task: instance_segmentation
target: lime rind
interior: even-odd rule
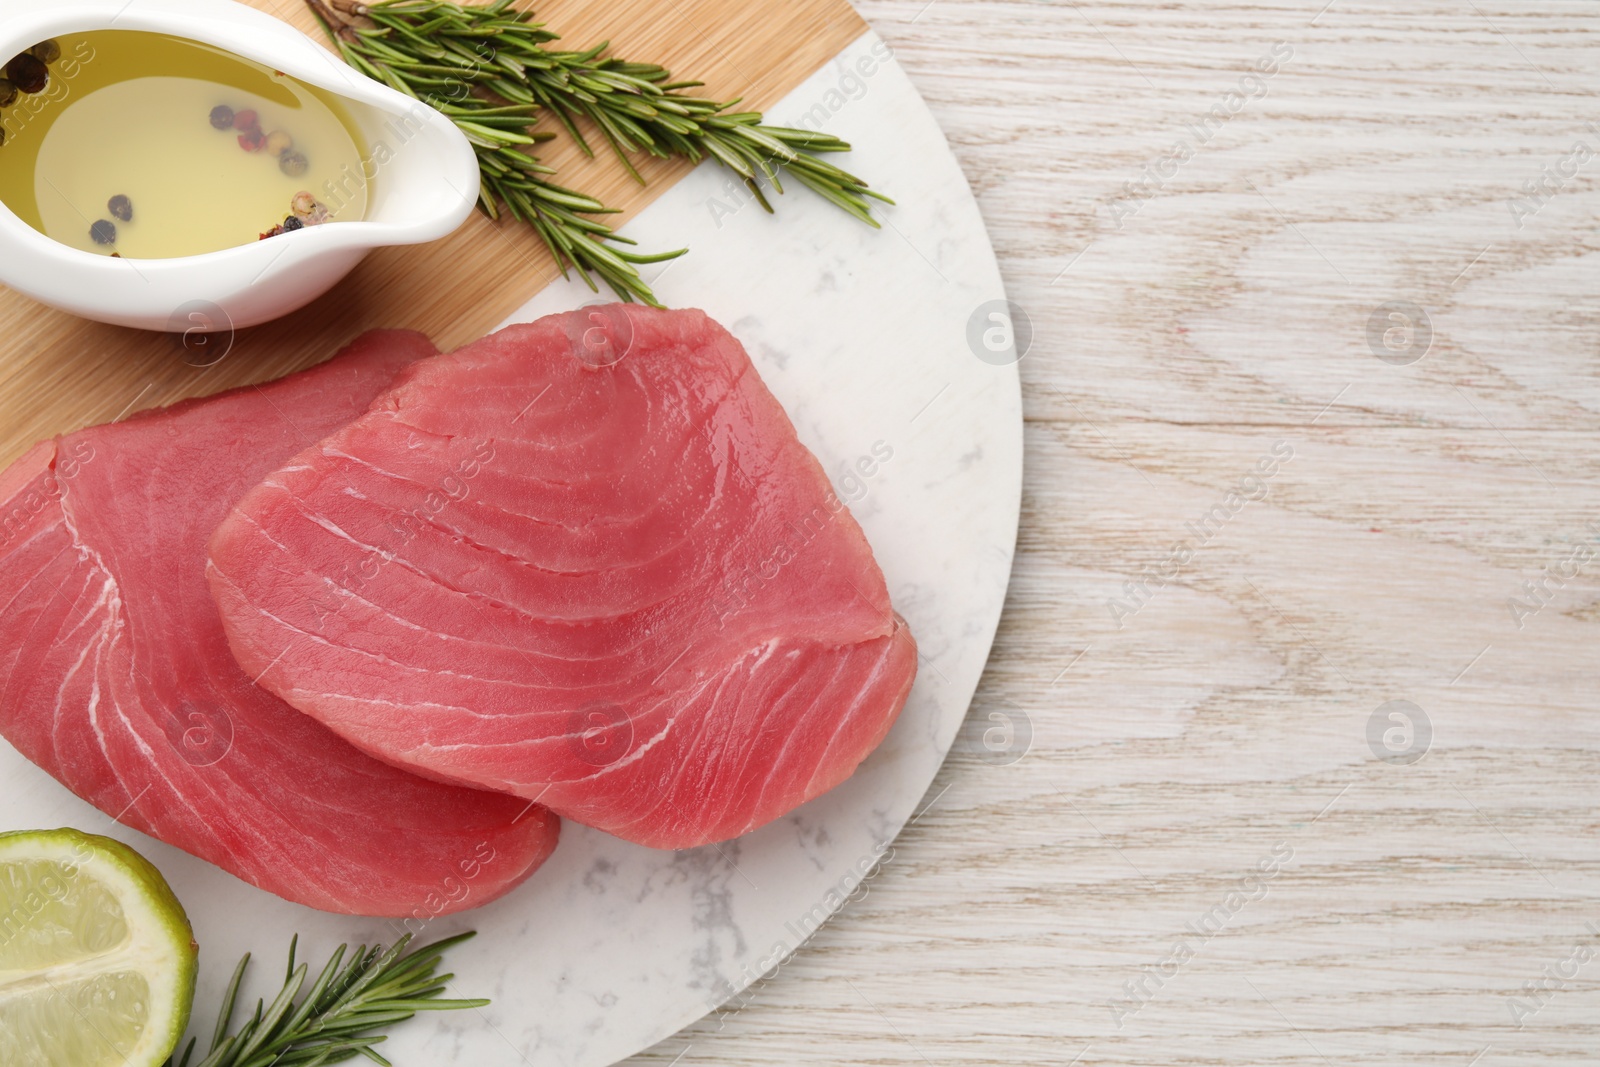
[[[132,848],[108,838],[65,829],[0,834],[0,1061],[13,1067],[159,1067],[173,1051],[187,1026],[197,972],[197,952],[187,915],[158,870]]]

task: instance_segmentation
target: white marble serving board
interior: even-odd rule
[[[1022,466],[1021,398],[1014,356],[979,341],[1005,293],[974,197],[925,104],[880,39],[869,33],[770,112],[769,122],[817,124],[858,146],[842,163],[898,199],[875,232],[800,187],[777,199],[778,217],[769,217],[713,164],[704,165],[666,193],[624,231],[648,250],[690,246],[692,254],[652,273],[655,290],[668,306],[703,308],[737,334],[864,527],[924,657],[910,702],[887,740],[850,781],[774,824],[733,843],[674,853],[651,851],[568,822],[557,854],[527,885],[483,909],[430,923],[426,938],[477,928],[480,937],[451,956],[455,996],[493,998],[487,1009],[420,1018],[399,1029],[383,1050],[400,1067],[603,1067],[647,1047],[724,1004],[792,952],[862,882],[916,810],[961,725],[990,648],[1006,592],[1018,520]],[[71,825],[131,842],[163,870],[190,913],[203,951],[198,1007],[206,1027],[238,955],[253,950],[260,962],[250,994],[274,992],[290,935],[299,932],[303,956],[316,964],[338,943],[394,939],[396,924],[321,914],[263,893],[186,854],[111,822],[0,742],[0,829]],[[598,300],[586,288],[570,282],[544,290],[512,319],[518,322]],[[876,447],[893,455],[850,483],[844,476]]]

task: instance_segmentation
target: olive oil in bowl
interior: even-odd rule
[[[0,85],[0,198],[21,220],[59,243],[81,251],[131,259],[166,259],[215,252],[311,226],[363,219],[367,211],[372,171],[360,136],[335,95],[230,53],[181,38],[141,31],[101,30],[46,41],[6,67],[27,78],[26,90],[11,79]],[[39,83],[41,65],[49,77]]]

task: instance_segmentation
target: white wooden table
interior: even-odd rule
[[[631,1064],[1525,1064],[1600,1060],[1600,686],[1600,461],[1593,452],[1600,397],[1600,126],[1600,11],[1586,0],[1341,0],[1308,2],[868,0],[862,8],[918,82],[952,139],[985,211],[1014,299],[1030,313],[1036,339],[1022,366],[1029,414],[1026,508],[1008,611],[974,714],[1004,713],[1034,736],[1016,761],[980,759],[959,747],[868,897],[842,913],[736,1013],[710,1018]]]

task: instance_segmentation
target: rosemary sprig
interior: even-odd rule
[[[486,1007],[488,1000],[440,1000],[452,975],[434,974],[445,951],[475,935],[469,932],[407,952],[412,936],[407,934],[390,947],[362,945],[347,956],[348,945],[338,948],[302,998],[309,972],[307,965],[296,966],[297,936],[291,943],[284,985],[270,1005],[260,1000],[251,1018],[237,1031],[229,1034],[239,989],[251,957],[246,953],[233,974],[206,1054],[194,1067],[321,1067],[362,1056],[386,1067],[390,1063],[372,1048],[387,1038],[380,1032],[421,1012]],[[199,1039],[192,1037],[176,1067],[190,1067]]]
[[[478,147],[485,178],[483,205],[493,216],[496,197],[506,203],[512,214],[533,223],[564,269],[571,262],[592,286],[584,267],[593,269],[626,299],[628,292],[654,302],[634,272],[617,270],[681,255],[642,256],[604,248],[600,241],[623,239],[584,216],[606,211],[596,200],[546,181],[552,171],[522,149],[551,136],[526,132],[539,107],[552,112],[588,155],[594,154],[577,121],[590,120],[636,180],[644,181],[631,158],[640,154],[700,161],[709,157],[736,172],[766,211],[774,211],[762,183],[781,193],[786,173],[855,217],[877,228],[872,202],[894,203],[860,178],[818,157],[851,150],[849,144],[830,134],[764,124],[760,112],[731,110],[739,101],[721,102],[687,93],[703,83],[675,80],[667,68],[605,56],[609,41],[582,52],[550,49],[558,36],[507,0],[472,7],[439,0],[328,0],[341,11],[368,24],[362,29],[331,14],[322,0],[307,0],[334,36],[347,62],[362,72],[438,107],[456,121]],[[590,245],[621,261],[595,260]]]
[[[599,200],[548,180],[553,171],[527,150],[556,136],[529,129],[537,121],[537,105],[516,101],[518,86],[482,52],[469,51],[461,29],[473,29],[479,38],[492,38],[497,30],[498,15],[483,18],[483,10],[405,1],[398,6],[455,8],[418,21],[398,32],[388,28],[361,29],[340,17],[323,0],[306,0],[346,61],[358,71],[441,111],[462,130],[473,145],[481,171],[479,206],[490,218],[499,218],[501,204],[510,215],[533,226],[566,277],[574,269],[592,290],[599,291],[592,275],[598,275],[621,299],[659,305],[637,266],[674,259],[688,249],[648,255],[608,246],[605,242],[636,244],[590,216],[616,213]]]
[[[721,102],[686,94],[704,83],[674,80],[668,68],[607,57],[608,41],[585,51],[555,51],[543,47],[558,38],[529,12],[515,10],[511,0],[496,0],[483,7],[466,7],[441,0],[382,0],[374,4],[337,0],[339,6],[368,19],[394,39],[429,46],[449,57],[482,64],[493,76],[492,90],[510,102],[541,105],[555,114],[588,154],[593,152],[574,120],[582,116],[592,121],[633,176],[643,182],[629,157],[642,152],[661,158],[680,156],[697,163],[708,155],[739,174],[767,211],[773,211],[759,184],[764,177],[781,194],[781,171],[786,171],[830,201],[874,227],[872,200],[894,203],[854,175],[817,158],[814,154],[848,152],[852,146],[832,135],[764,124],[760,112],[730,112],[740,101]]]

